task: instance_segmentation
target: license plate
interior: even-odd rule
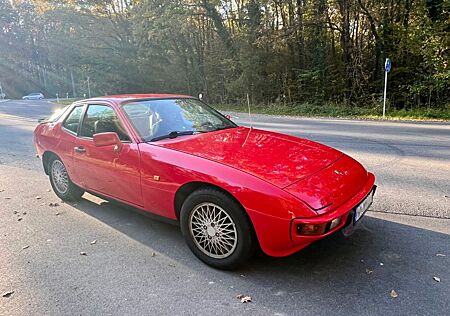
[[[355,208],[354,217],[354,223],[355,223],[361,218],[371,205],[373,202],[374,191],[372,190],[368,196]]]

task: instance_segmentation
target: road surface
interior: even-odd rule
[[[8,297],[0,297],[0,315],[130,314],[165,315],[360,315],[442,315],[450,313],[450,197],[450,129],[447,123],[405,123],[253,116],[253,126],[287,133],[319,141],[351,154],[377,175],[378,190],[375,203],[353,235],[346,239],[334,237],[318,242],[291,257],[275,259],[259,254],[249,263],[237,271],[227,272],[212,269],[197,260],[185,245],[178,227],[137,213],[127,207],[86,194],[83,200],[75,204],[62,204],[53,193],[32,145],[32,132],[38,118],[51,112],[56,106],[46,101],[7,101],[0,104],[0,293],[15,291]],[[235,297],[239,294],[252,296],[252,303],[243,304]],[[237,123],[250,124],[246,115],[235,114]],[[397,299],[390,296],[393,289],[398,295]],[[52,208],[48,203],[60,203]]]

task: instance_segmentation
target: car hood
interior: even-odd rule
[[[241,127],[212,132],[187,136],[156,142],[154,144],[214,161],[234,168],[253,175],[280,188],[284,188],[290,185],[316,173],[325,168],[340,158],[343,154],[336,150],[321,144],[304,139],[277,133]]]
[[[320,212],[322,214],[342,204],[358,193],[366,185],[368,178],[368,173],[362,165],[352,158],[346,155],[342,155],[337,161],[320,171],[285,188],[285,190],[306,203],[313,209]]]

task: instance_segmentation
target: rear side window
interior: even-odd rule
[[[112,108],[108,106],[104,105],[89,105],[89,106],[84,117],[83,122],[80,133],[80,137],[85,137],[92,138],[94,134],[106,132],[113,132],[117,133],[121,141],[130,141],[116,114]]]
[[[83,111],[83,107],[81,106],[77,106],[79,107],[75,107],[67,117],[64,122],[62,126],[66,129],[74,133],[77,133],[78,128],[80,121],[81,116]]]
[[[57,120],[67,111],[70,106],[66,106],[66,107],[59,109],[58,109],[47,119],[45,120],[48,122],[55,122]]]

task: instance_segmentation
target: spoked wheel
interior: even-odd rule
[[[53,189],[57,196],[64,200],[76,200],[80,198],[84,194],[84,190],[75,185],[70,179],[65,166],[63,163],[58,157],[55,156],[50,159],[48,168],[49,172],[50,181]]]
[[[237,202],[227,195],[215,189],[201,189],[191,194],[186,200],[182,207],[180,219],[181,228],[187,244],[196,256],[201,260],[214,267],[222,269],[232,269],[242,264],[250,258],[254,251],[256,242],[253,228],[250,221],[242,208]]]
[[[235,223],[228,213],[219,206],[213,203],[203,203],[194,208],[194,209],[191,213],[189,224],[190,233],[196,246],[205,254],[210,257],[220,259],[225,258],[231,255],[237,246],[238,235]]]
[[[57,160],[54,160],[51,166],[51,174],[52,180],[55,186],[55,189],[61,194],[66,194],[69,187],[69,179],[65,167],[61,161],[56,159]]]

